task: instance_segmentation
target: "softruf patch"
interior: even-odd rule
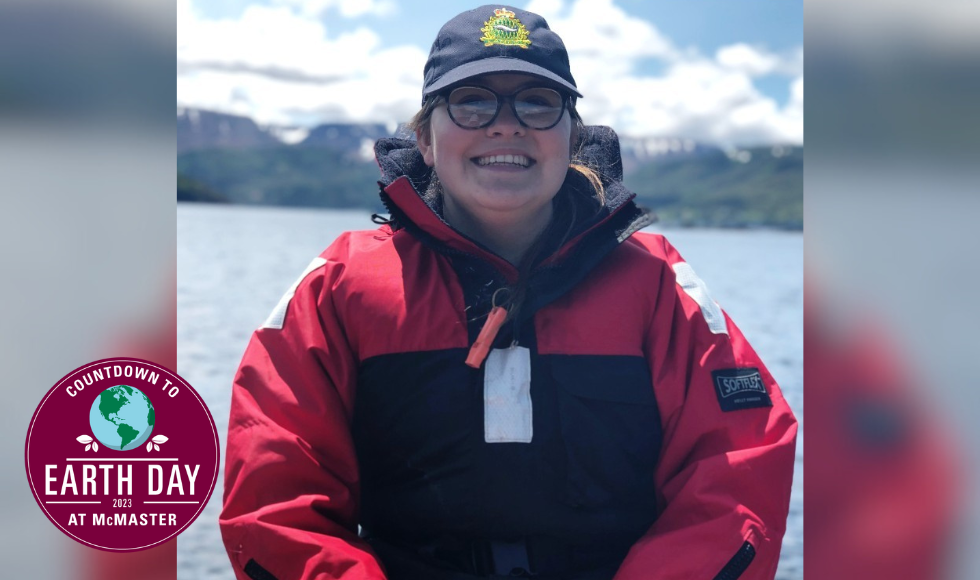
[[[712,377],[721,409],[726,412],[761,407],[772,407],[772,403],[758,368],[737,368],[712,371]]]

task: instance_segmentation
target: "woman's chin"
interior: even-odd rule
[[[544,206],[548,204],[553,196],[545,198],[538,195],[528,195],[527,193],[515,192],[511,194],[498,191],[490,195],[480,196],[475,199],[476,205],[475,210],[479,209],[485,212],[492,212],[496,214],[511,214],[518,218],[529,217],[541,211]]]

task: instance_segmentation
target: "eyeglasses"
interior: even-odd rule
[[[566,105],[566,97],[557,91],[549,88],[541,87],[526,88],[509,95],[501,95],[488,88],[473,86],[456,87],[445,96],[449,115],[455,124],[464,129],[479,129],[491,125],[499,114],[503,103],[510,102],[515,117],[522,126],[539,130],[545,130],[554,127],[562,118]]]

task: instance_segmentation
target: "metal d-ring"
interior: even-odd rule
[[[501,287],[496,290],[493,294],[491,300],[491,304],[493,308],[498,307],[497,298],[498,294],[502,291],[506,291],[508,294],[512,291],[507,287]]]

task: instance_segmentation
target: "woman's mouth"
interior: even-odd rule
[[[533,164],[534,160],[526,156],[517,154],[504,154],[500,155],[491,155],[474,158],[473,161],[480,166],[486,166],[505,165],[526,168]]]

